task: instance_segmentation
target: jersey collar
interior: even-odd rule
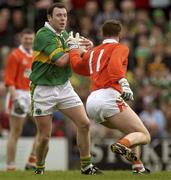
[[[33,56],[32,55],[32,52],[34,51],[30,50],[29,52],[27,51],[26,50],[23,46],[24,45],[20,45],[19,48],[21,51],[29,57]]]
[[[54,33],[59,36],[64,32],[62,31],[61,33],[57,33],[55,29],[48,23],[50,22],[45,22],[45,25],[43,25]]]
[[[54,33],[57,33],[55,29],[47,22],[46,21],[44,26],[49,29]]]
[[[118,41],[114,39],[104,39],[102,43],[104,44],[107,43],[118,43]]]

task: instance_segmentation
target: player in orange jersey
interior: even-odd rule
[[[129,100],[133,100],[133,93],[126,78],[126,74],[128,59],[129,50],[127,46],[119,43],[121,31],[121,26],[120,22],[116,21],[106,21],[102,27],[102,33],[104,38],[103,43],[93,49],[86,52],[83,52],[75,39],[71,37],[67,41],[70,51],[70,62],[73,70],[78,74],[86,76],[90,76],[92,83],[92,91],[87,100],[86,107],[87,112],[90,118],[103,125],[108,128],[117,129],[124,133],[126,135],[115,143],[111,145],[111,150],[123,156],[132,163],[133,172],[142,174],[143,173],[149,173],[149,170],[145,168],[139,157],[133,152],[132,148],[136,147],[137,145],[146,144],[150,142],[150,135],[148,131],[145,127],[140,119],[134,111],[130,107],[125,101]]]
[[[7,170],[15,170],[16,168],[15,162],[16,150],[17,143],[20,135],[21,135],[24,123],[24,121],[30,109],[30,104],[31,100],[29,90],[29,81],[28,77],[31,70],[32,58],[32,46],[34,37],[34,33],[31,29],[27,28],[21,32],[21,43],[19,47],[15,49],[10,53],[8,57],[7,62],[5,73],[5,84],[8,89],[8,92],[6,100],[6,104],[9,115],[10,125],[10,129],[7,146]],[[32,151],[29,158],[27,163],[26,166],[27,169],[36,167],[35,166],[36,161],[35,152],[35,141],[33,145]]]

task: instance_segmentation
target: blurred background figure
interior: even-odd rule
[[[144,110],[140,113],[140,117],[145,125],[149,131],[152,139],[157,138],[162,138],[167,137],[167,135],[165,129],[166,121],[163,112],[159,109],[156,108],[154,102],[152,101],[150,102],[146,102],[144,106]]]
[[[120,18],[120,12],[116,7],[115,1],[111,0],[107,0],[103,1],[102,7],[103,11],[98,14],[97,15],[94,22],[95,29],[98,30],[99,28],[106,20],[115,19],[119,20]]]
[[[29,81],[28,77],[31,71],[32,57],[32,47],[34,36],[34,31],[31,29],[27,29],[26,27],[20,34],[20,45],[17,49],[12,50],[8,57],[5,72],[5,84],[8,90],[6,101],[7,112],[9,113],[9,121],[10,129],[8,138],[7,149],[7,170],[12,171],[16,169],[15,161],[17,144],[20,135],[21,135],[25,119],[30,110],[31,99],[29,89]],[[33,145],[33,148],[27,163],[26,165],[26,169],[31,169],[35,167],[36,160],[35,151],[35,146],[36,140]]]

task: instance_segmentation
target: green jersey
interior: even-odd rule
[[[68,37],[68,33],[65,31],[58,35],[52,27],[48,28],[45,23],[45,26],[40,29],[36,34],[33,46],[33,56],[32,71],[30,75],[30,80],[36,85],[43,85],[52,86],[64,84],[68,79],[71,75],[71,70],[69,65],[64,67],[59,67],[55,65],[55,61],[56,61],[68,50],[66,46],[65,41]]]

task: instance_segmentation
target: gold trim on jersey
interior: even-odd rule
[[[50,59],[52,59],[54,55],[58,54],[59,52],[63,52],[63,48],[58,48],[55,50],[49,55]]]
[[[45,62],[48,63],[52,63],[49,57],[50,56],[48,56],[44,53],[40,51],[33,51],[33,62],[38,61],[45,63]]]
[[[58,48],[55,50],[48,56],[44,53],[40,51],[33,51],[33,62],[38,61],[45,63],[45,62],[48,63],[52,63],[51,59],[54,57],[52,56],[54,56],[60,52],[68,52],[69,49],[68,48],[64,49],[62,48]]]

